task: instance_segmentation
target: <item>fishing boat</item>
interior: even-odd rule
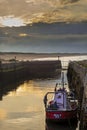
[[[62,87],[58,87],[58,83],[57,83],[53,92],[47,92],[45,96],[44,97],[45,112],[46,114],[46,120],[59,121],[61,121],[73,119],[75,118],[76,120],[77,116],[78,103],[75,97],[75,95],[73,91],[67,91],[64,85],[64,82],[63,81],[61,86]],[[63,78],[62,82],[63,80],[64,80]],[[50,99],[51,98],[53,99]]]

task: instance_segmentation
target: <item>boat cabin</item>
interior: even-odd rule
[[[54,99],[54,103],[56,103],[57,107],[60,109],[65,109],[67,105],[67,100],[66,102],[67,96],[66,91],[58,90],[59,91],[55,92]]]

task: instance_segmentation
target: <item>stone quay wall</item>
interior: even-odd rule
[[[1,80],[0,84],[4,79],[4,82],[13,82],[17,80],[20,80],[24,78],[25,80],[29,79],[40,78],[50,78],[57,77],[61,72],[61,62],[60,60],[50,61],[19,61],[13,60],[15,61],[6,62],[2,63],[4,62],[0,62],[0,82]]]
[[[77,61],[71,62],[69,63],[67,75],[68,77],[69,85],[70,89],[75,89],[76,94],[77,92],[78,102],[78,113],[80,122],[79,129],[80,130],[85,130],[87,127],[87,60],[83,61],[81,61],[75,62]]]

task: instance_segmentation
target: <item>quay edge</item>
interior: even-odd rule
[[[74,62],[70,61],[69,64],[67,74],[69,85],[70,89],[74,89],[77,95],[79,108],[78,112],[79,116],[80,124],[79,130],[85,130],[87,127],[87,60],[82,60],[84,61],[72,61]]]

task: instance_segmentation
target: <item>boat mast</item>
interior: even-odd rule
[[[64,72],[62,72],[62,85],[64,89]]]

